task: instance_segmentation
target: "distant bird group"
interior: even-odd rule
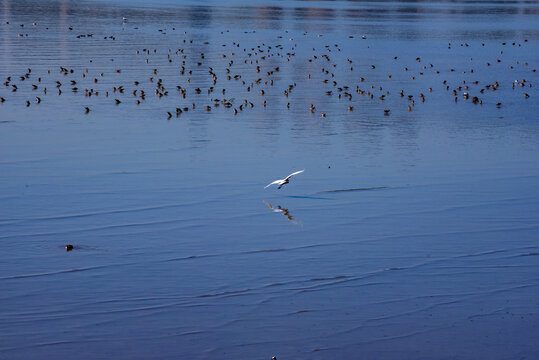
[[[298,114],[316,114],[327,122],[336,116],[351,115],[368,101],[378,103],[379,114],[389,116],[401,111],[411,112],[419,104],[428,101],[428,95],[439,96],[445,92],[455,104],[461,99],[476,105],[491,104],[501,108],[502,101],[493,94],[501,87],[509,87],[526,100],[534,95],[521,90],[533,86],[531,80],[522,78],[507,84],[494,80],[482,85],[477,79],[468,80],[475,72],[473,68],[437,67],[422,56],[414,56],[406,63],[401,54],[384,60],[394,62],[389,72],[386,64],[366,60],[351,53],[344,57],[340,54],[347,50],[339,44],[324,44],[318,39],[319,47],[300,51],[297,41],[286,31],[272,43],[260,41],[251,33],[253,41],[244,40],[243,44],[226,36],[227,30],[220,33],[225,37],[220,44],[212,44],[208,41],[196,41],[185,31],[179,45],[166,49],[145,47],[133,49],[133,61],[137,66],[96,67],[92,58],[88,58],[91,68],[81,68],[79,58],[76,66],[60,65],[57,73],[53,68],[37,75],[29,66],[26,72],[7,76],[3,84],[5,93],[0,93],[0,104],[22,98],[26,108],[34,104],[46,104],[51,88],[56,88],[55,94],[65,99],[67,87],[71,96],[83,96],[82,113],[98,115],[100,107],[109,102],[122,108],[131,104],[142,106],[153,95],[152,101],[163,101],[165,119],[180,118],[200,109],[209,116],[220,108],[234,116],[254,108],[264,110],[279,106]],[[492,70],[492,78],[503,71],[537,72],[525,60],[506,65],[502,61],[503,49],[486,64],[476,64]],[[73,36],[80,42],[94,37],[94,33],[86,31]],[[118,40],[123,41],[121,34],[112,34],[91,41]],[[370,43],[364,34],[359,41],[349,34],[347,41],[357,41],[358,46]],[[122,17],[123,28],[129,28],[127,17]],[[176,31],[172,28],[158,30],[160,34],[166,35],[167,31]],[[407,92],[403,86],[409,83],[413,91]],[[44,29],[35,21],[32,29]],[[511,42],[514,47],[521,47],[523,43]],[[463,48],[474,46],[468,43],[460,43]],[[446,79],[433,80],[443,74],[447,75]],[[40,90],[41,96],[29,95]],[[303,96],[295,96],[295,92],[302,92]],[[303,98],[311,99],[306,105]],[[432,76],[422,82],[430,72]],[[448,50],[456,45],[449,43]],[[86,49],[81,47],[81,57]],[[19,24],[18,29],[24,28],[24,24]],[[403,71],[395,72],[395,66]],[[290,80],[293,71],[295,81]],[[510,46],[506,41],[501,46]],[[404,106],[395,106],[401,101]],[[168,44],[178,44],[171,40]],[[71,24],[67,29],[73,31]],[[397,100],[388,102],[393,97]]]

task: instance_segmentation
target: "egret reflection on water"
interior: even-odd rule
[[[290,213],[288,209],[289,208],[284,208],[279,205],[278,205],[275,207],[273,206],[269,203],[265,201],[263,202],[270,208],[272,212],[280,213],[285,216],[286,216],[288,220],[295,224],[299,224],[298,223]]]

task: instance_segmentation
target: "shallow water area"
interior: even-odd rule
[[[396,359],[505,359],[538,357],[539,303],[539,156],[537,69],[539,62],[539,5],[531,1],[386,2],[382,1],[245,1],[218,2],[140,1],[1,1],[0,9],[0,121],[0,358],[13,359],[210,359],[228,357],[243,359],[319,359],[351,358]],[[279,190],[267,183],[305,168]]]

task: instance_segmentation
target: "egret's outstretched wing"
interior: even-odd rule
[[[276,180],[271,183],[265,186],[264,188],[266,188],[272,185],[277,184],[279,184],[283,181],[281,180]]]
[[[292,177],[293,176],[301,173],[305,171],[304,170],[300,170],[300,171],[295,172],[289,175],[284,179],[285,181]]]

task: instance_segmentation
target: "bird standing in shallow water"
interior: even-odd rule
[[[265,188],[266,188],[272,185],[277,184],[279,185],[278,188],[279,189],[284,185],[289,183],[289,179],[293,176],[301,173],[305,171],[303,170],[292,173],[285,178],[276,180],[264,187]]]

